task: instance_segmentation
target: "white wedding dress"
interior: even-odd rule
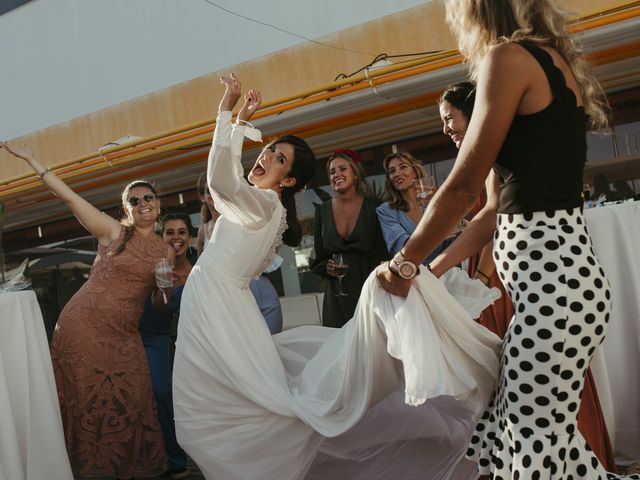
[[[231,126],[231,113],[220,112],[208,165],[208,182],[220,215],[209,244],[193,269],[183,292],[173,378],[173,392],[177,439],[209,480],[374,479],[466,479],[474,475],[476,466],[462,458],[475,424],[474,418],[488,403],[497,375],[500,339],[471,319],[500,295],[456,269],[443,281],[423,270],[405,300],[382,291],[373,273],[364,285],[354,318],[341,329],[305,326],[271,336],[248,287],[249,281],[270,264],[286,227],[284,210],[275,192],[253,188],[244,179],[240,158],[246,126]]]

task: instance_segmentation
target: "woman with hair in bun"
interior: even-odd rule
[[[455,301],[438,280],[426,278],[420,292],[400,305],[380,288],[374,274],[365,282],[353,319],[340,329],[306,325],[271,336],[248,287],[252,279],[270,265],[280,244],[299,245],[302,234],[296,215],[294,195],[314,177],[316,158],[304,140],[287,134],[265,145],[245,180],[241,160],[244,135],[258,142],[262,135],[248,121],[261,103],[260,93],[250,90],[233,126],[231,111],[240,97],[240,82],[233,76],[221,78],[224,88],[208,162],[207,183],[220,215],[209,244],[193,268],[183,291],[173,376],[175,421],[178,441],[208,479],[243,480],[254,479],[285,480],[340,477],[379,480],[391,478],[465,478],[473,464],[460,461],[473,427],[473,415],[488,399],[497,369],[497,338],[470,318],[492,301],[485,287],[475,282],[464,285],[465,308]],[[352,167],[334,159],[331,163],[333,183],[339,191],[344,183],[355,189]],[[364,198],[359,201],[354,216],[364,208]],[[426,309],[425,302],[433,304],[434,311]],[[374,204],[369,212],[375,221]]]
[[[250,284],[251,291],[272,334],[281,332],[283,327],[283,315],[278,293],[266,274],[279,268],[283,260],[280,256],[276,255],[271,265],[261,275],[254,278]],[[214,201],[207,184],[206,172],[198,178],[197,187],[200,200],[202,204],[201,209],[201,224],[198,229],[197,240],[197,255],[200,256],[211,239],[215,224],[220,214],[215,208]]]
[[[362,167],[360,154],[354,150],[338,149],[328,159],[326,168],[333,197],[316,208],[314,224],[314,239],[315,259],[311,267],[312,271],[326,279],[322,315],[324,326],[340,328],[353,316],[363,284],[373,269],[382,261],[389,258],[376,212],[379,202],[368,196],[368,187]],[[343,264],[348,266],[345,274],[335,262],[335,254],[341,254]]]
[[[15,149],[0,141],[1,146],[10,153],[26,161],[55,195],[67,204],[78,220],[98,241],[98,252],[89,279],[68,302],[60,314],[52,340],[51,353],[61,411],[67,449],[74,474],[79,477],[102,476],[123,478],[158,475],[166,469],[166,460],[162,436],[157,418],[147,359],[138,331],[138,323],[147,295],[153,291],[156,298],[162,298],[162,293],[155,288],[154,264],[163,258],[174,259],[173,251],[155,234],[155,225],[159,215],[160,203],[154,186],[139,179],[128,184],[121,194],[125,218],[119,222],[96,208],[70,189],[61,179],[39,163],[27,149]]]

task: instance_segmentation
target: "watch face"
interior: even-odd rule
[[[399,268],[401,276],[408,278],[414,276],[415,272],[415,268],[414,267],[411,263],[406,262],[402,264],[401,264]]]

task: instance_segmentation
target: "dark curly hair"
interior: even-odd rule
[[[439,100],[438,104],[445,102],[445,101],[462,112],[466,117],[468,121],[471,118],[474,106],[476,93],[476,84],[466,81],[451,85],[444,91]]]
[[[162,233],[164,233],[166,221],[176,220],[180,220],[184,222],[188,230],[190,236],[194,235],[193,234],[193,227],[192,222],[190,216],[186,212],[180,211],[172,211],[163,215],[161,219]]]

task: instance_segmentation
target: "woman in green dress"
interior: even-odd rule
[[[313,272],[326,278],[323,307],[323,326],[340,328],[353,316],[359,297],[362,286],[370,273],[382,261],[389,257],[376,212],[379,202],[367,195],[368,190],[363,171],[360,165],[361,156],[353,150],[339,149],[327,161],[327,170],[333,197],[317,207],[314,221],[315,259],[312,265]],[[341,271],[340,266],[335,261],[338,254],[342,255],[343,264],[348,266],[342,281],[338,277]]]

